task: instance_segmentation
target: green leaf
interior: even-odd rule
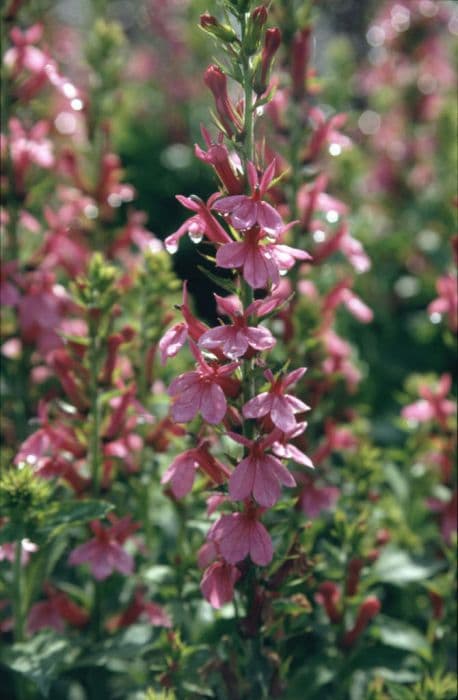
[[[44,514],[44,525],[39,529],[45,534],[51,533],[54,535],[63,528],[73,525],[103,518],[114,506],[107,502],[101,500],[89,499],[84,500],[78,500],[53,504]]]
[[[409,583],[422,581],[432,576],[444,566],[440,563],[423,563],[415,561],[405,551],[393,548],[387,547],[382,553],[372,570],[372,574],[377,581],[402,586]]]
[[[43,696],[47,698],[52,683],[60,674],[74,662],[79,652],[74,644],[50,631],[40,633],[31,640],[24,643],[19,643],[3,650],[0,659],[2,663],[13,671],[30,679],[37,687]]]
[[[431,660],[431,648],[426,638],[414,627],[398,620],[393,619],[383,615],[379,615],[372,629],[372,635],[377,638],[384,644],[388,646],[414,652],[427,660]]]
[[[230,280],[226,278],[222,278],[214,274],[207,269],[203,266],[197,265],[198,269],[209,279],[215,284],[225,290],[232,294],[236,293],[236,287],[234,283]]]

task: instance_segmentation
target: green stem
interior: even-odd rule
[[[22,572],[22,565],[21,561],[22,557],[22,541],[18,539],[15,546],[15,553],[13,567],[13,595],[14,617],[14,634],[15,642],[22,642],[24,639],[24,621],[22,591],[23,591]]]
[[[89,456],[90,468],[92,479],[93,494],[97,497],[100,491],[101,471],[100,429],[101,418],[100,411],[100,406],[98,390],[99,358],[99,352],[97,340],[97,330],[94,323],[90,323],[90,346],[89,350],[90,372],[90,383],[91,429],[89,447]]]

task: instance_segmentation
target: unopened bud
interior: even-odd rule
[[[298,100],[304,97],[306,90],[307,67],[310,59],[311,49],[311,44],[310,37],[311,31],[310,27],[306,27],[294,34],[292,49],[292,62],[291,67],[292,91],[294,98]]]
[[[264,41],[264,45],[261,57],[261,61],[256,72],[254,82],[254,87],[256,94],[261,95],[267,90],[270,73],[274,57],[281,43],[281,31],[277,28],[271,28],[266,31]]]
[[[262,5],[255,8],[252,13],[249,21],[244,46],[243,48],[248,55],[253,55],[258,48],[259,43],[261,39],[262,31],[263,27],[266,23],[268,14],[266,7]]]
[[[237,38],[235,31],[229,25],[220,23],[217,18],[207,13],[200,15],[200,27],[208,33],[228,43],[234,42]]]

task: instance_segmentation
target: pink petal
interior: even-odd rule
[[[236,208],[243,204],[249,198],[245,195],[233,195],[231,196],[225,197],[219,200],[213,204],[212,209],[220,213],[231,213]]]
[[[245,418],[259,418],[265,416],[270,412],[273,400],[273,398],[271,394],[267,392],[263,392],[246,403],[242,411]]]
[[[246,200],[235,209],[234,210],[231,216],[231,224],[237,229],[245,230],[253,227],[257,220],[257,208],[256,203],[246,197]]]
[[[205,386],[202,391],[200,405],[200,410],[203,418],[209,423],[213,425],[220,423],[224,417],[227,409],[227,402],[223,391],[219,385],[213,383],[208,386]]]
[[[271,468],[271,464],[267,456],[262,460],[255,460],[256,468],[255,479],[253,487],[253,496],[260,505],[268,508],[273,506],[278,500],[280,496],[280,487],[279,482],[274,470]]]
[[[241,461],[232,474],[229,480],[229,494],[232,500],[243,500],[249,497],[252,492],[255,478],[256,476],[256,463],[252,458],[248,457]]]
[[[183,392],[198,384],[200,378],[198,372],[188,372],[180,375],[173,380],[170,385],[168,391],[169,395],[172,396],[179,394]]]
[[[251,327],[245,330],[245,334],[251,347],[257,350],[262,351],[272,348],[276,343],[276,341],[271,332],[267,329],[260,326],[256,328]]]
[[[269,564],[273,556],[273,548],[271,539],[265,527],[259,522],[254,522],[250,532],[250,556],[253,562],[261,566],[265,566]]]
[[[246,253],[245,251],[246,247],[244,243],[238,242],[234,242],[225,244],[219,248],[216,254],[216,265],[223,268],[235,268],[242,267],[244,264]]]
[[[257,247],[251,246],[246,248],[246,251],[243,268],[243,275],[246,281],[255,289],[263,288],[267,286],[269,278],[269,268],[268,264],[260,250]]]
[[[296,426],[296,422],[293,411],[287,400],[284,396],[275,396],[272,405],[270,416],[273,423],[281,430],[286,433],[293,430]]]
[[[187,325],[183,323],[178,323],[167,331],[161,339],[159,343],[159,348],[161,355],[161,361],[164,366],[168,358],[175,356],[185,343],[188,335]]]
[[[274,157],[273,159],[263,174],[262,177],[259,188],[260,192],[260,195],[262,198],[268,189],[271,182],[274,176],[276,167],[276,160]]]
[[[260,226],[267,234],[278,235],[284,228],[283,222],[279,214],[271,205],[266,202],[258,202],[257,207],[257,220]]]
[[[175,400],[171,408],[171,412],[173,419],[177,422],[188,422],[194,418],[199,409],[201,397],[201,393],[198,385],[194,385],[190,390],[179,395]]]

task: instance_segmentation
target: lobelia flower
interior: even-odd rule
[[[182,374],[173,380],[169,388],[169,395],[173,397],[171,412],[173,419],[177,422],[187,422],[193,419],[200,412],[203,419],[213,425],[222,422],[227,410],[226,392],[231,395],[235,395],[239,388],[239,382],[229,376],[239,365],[235,362],[226,365],[212,364],[207,363],[195,344],[190,340],[190,347],[198,363],[195,371]]]
[[[311,257],[307,252],[281,244],[262,243],[265,233],[256,227],[246,232],[243,241],[227,243],[219,248],[216,254],[216,266],[229,269],[241,267],[245,281],[254,289],[266,288],[271,281],[274,285],[278,285],[280,281],[280,275],[288,270],[293,266],[296,259],[309,261]]]
[[[358,273],[363,273],[367,271],[371,268],[371,262],[362,245],[357,239],[353,238],[349,232],[347,224],[342,224],[334,235],[315,249],[313,253],[313,258],[315,263],[320,263],[335,252],[339,251],[343,254]]]
[[[291,487],[295,486],[296,482],[292,475],[279,459],[272,455],[266,454],[266,450],[271,446],[275,439],[275,432],[256,440],[250,440],[234,433],[228,433],[232,439],[248,448],[248,455],[240,462],[232,473],[229,482],[229,495],[232,500],[244,500],[252,496],[260,506],[270,508],[277,502],[280,496],[280,485]]]
[[[248,401],[243,407],[242,411],[245,418],[261,418],[268,415],[275,426],[285,433],[291,432],[297,428],[297,423],[295,417],[295,413],[301,413],[310,409],[309,406],[291,394],[286,394],[285,390],[299,381],[305,373],[306,368],[300,368],[282,377],[275,378],[273,374],[269,369],[264,372],[264,375],[271,385],[270,390],[262,393]]]
[[[194,242],[200,242],[204,235],[211,241],[215,243],[229,243],[231,239],[224,229],[211,213],[210,209],[214,201],[220,194],[215,192],[208,200],[206,204],[199,198],[195,194],[188,197],[180,195],[176,195],[176,199],[184,206],[195,213],[195,215],[186,220],[175,232],[166,238],[164,242],[166,248],[169,253],[174,254],[178,249],[180,239],[187,233]]]
[[[315,486],[314,480],[308,476],[298,475],[298,479],[303,485],[297,503],[298,508],[302,510],[307,517],[313,519],[318,517],[322,511],[326,511],[331,510],[337,501],[340,495],[340,491],[337,487],[325,486],[321,487]]]
[[[24,566],[28,563],[31,554],[39,550],[38,545],[34,543],[27,538],[21,539],[21,565]],[[4,542],[0,547],[0,561],[7,560],[13,563],[15,558],[15,552],[16,548],[15,543]]]
[[[212,209],[221,214],[229,215],[231,225],[238,230],[247,230],[257,225],[268,235],[276,238],[285,230],[285,226],[278,212],[267,202],[262,201],[271,183],[275,173],[276,162],[274,158],[265,171],[260,182],[257,171],[253,163],[249,161],[247,165],[248,178],[252,191],[252,195],[234,195],[222,198],[212,205]]]
[[[217,543],[222,557],[230,564],[235,564],[244,559],[249,555],[254,563],[264,567],[272,561],[273,551],[271,539],[266,529],[259,520],[260,510],[253,505],[248,503],[245,507],[244,511],[221,516],[210,528],[207,539]]]
[[[53,586],[45,583],[45,591],[49,600],[39,602],[32,606],[28,616],[27,627],[29,633],[33,634],[40,630],[48,627],[56,630],[60,632],[64,632],[64,623],[67,622],[76,627],[82,627],[86,625],[89,619],[88,612],[76,604],[63,592],[58,590]]]
[[[240,299],[235,295],[224,297],[214,294],[219,312],[228,316],[234,322],[229,325],[222,325],[208,330],[200,337],[198,342],[199,346],[207,350],[220,349],[227,358],[236,359],[245,355],[249,348],[258,351],[264,351],[273,347],[276,342],[270,331],[262,326],[247,326],[250,315],[259,315],[259,303],[255,301],[247,307],[244,312]]]
[[[334,582],[330,581],[326,581],[319,585],[318,591],[315,595],[316,602],[324,607],[327,615],[331,623],[338,624],[342,618],[342,613],[339,608],[340,598],[341,600],[341,594],[340,590]]]
[[[362,323],[370,323],[373,319],[373,311],[350,289],[351,281],[349,278],[345,278],[335,285],[335,286],[325,297],[322,309],[324,316],[328,318],[329,325],[331,325],[334,315],[334,311],[340,304],[344,304],[350,313]]]
[[[218,133],[217,143],[212,142],[209,132],[204,126],[201,126],[202,135],[208,149],[206,152],[197,144],[195,146],[195,155],[202,161],[213,166],[224,187],[230,195],[235,195],[240,194],[243,190],[243,183],[240,177],[236,175],[235,168],[239,163],[234,155],[232,158],[223,142],[224,136],[223,132]]]
[[[458,293],[457,280],[456,276],[450,274],[437,279],[436,286],[438,297],[429,304],[427,308],[427,312],[431,318],[433,314],[448,315],[448,321],[450,329],[454,332],[458,332]]]
[[[406,419],[421,422],[427,422],[431,420],[436,420],[444,426],[448,416],[452,415],[456,410],[456,405],[450,400],[445,398],[450,391],[452,382],[451,374],[443,374],[438,383],[435,391],[424,385],[419,388],[419,392],[422,399],[404,407],[401,412],[402,417]]]
[[[313,107],[309,109],[308,115],[314,127],[314,131],[308,147],[307,160],[314,160],[323,146],[325,142],[339,146],[341,150],[351,147],[352,143],[351,139],[339,131],[345,123],[347,119],[347,114],[336,114],[327,119],[322,110],[317,107]]]
[[[122,547],[119,540],[123,540],[123,534],[116,525],[110,528],[104,528],[99,521],[93,521],[90,525],[92,531],[95,537],[74,549],[69,556],[69,564],[73,565],[77,565],[85,563],[89,564],[92,574],[96,580],[103,580],[108,578],[115,570],[125,575],[131,574],[134,569],[134,563],[133,559]]]
[[[241,574],[237,567],[224,561],[216,561],[208,567],[204,573],[200,586],[202,593],[206,599],[214,608],[218,609],[233,599],[235,584],[241,576]]]
[[[213,481],[217,485],[225,482],[230,474],[229,469],[223,464],[209,453],[208,445],[208,441],[202,440],[197,448],[190,449],[178,455],[173,461],[162,477],[161,482],[163,484],[171,482],[171,490],[176,499],[182,498],[188,494],[191,490],[194,482],[196,470],[200,467]]]
[[[292,431],[284,432],[278,429],[275,429],[272,436],[275,441],[272,443],[272,451],[278,458],[292,460],[297,463],[312,469],[314,469],[313,461],[303,452],[296,446],[290,443],[289,441],[302,434],[305,430],[307,426],[307,422],[302,422],[297,424],[295,428]]]
[[[202,335],[207,330],[207,326],[193,315],[188,304],[187,281],[183,282],[183,300],[180,309],[186,322],[181,322],[176,324],[166,331],[159,343],[159,348],[161,355],[161,361],[164,366],[169,358],[175,356],[184,345],[189,336],[193,341],[197,342]]]
[[[159,604],[145,600],[145,591],[139,589],[135,591],[133,600],[124,612],[109,619],[106,626],[112,632],[124,627],[132,625],[139,619],[146,619],[151,625],[168,628],[172,627],[172,620],[165,610]]]

